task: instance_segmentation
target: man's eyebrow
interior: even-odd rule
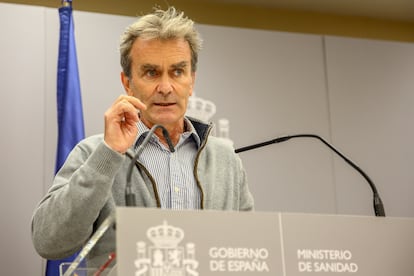
[[[182,68],[183,68],[187,67],[189,63],[186,61],[182,61],[177,63],[176,63],[171,66],[173,69]]]
[[[140,67],[141,70],[143,71],[154,70],[159,68],[159,66],[154,64],[142,64]]]
[[[140,67],[141,70],[144,71],[152,70],[156,70],[160,68],[160,66],[154,64],[146,63],[147,64],[142,64]],[[185,61],[182,61],[171,65],[171,68],[175,69],[180,68],[184,68],[188,66],[189,62]]]

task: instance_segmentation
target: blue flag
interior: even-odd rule
[[[84,129],[82,105],[79,76],[78,69],[72,12],[71,1],[64,1],[64,6],[59,8],[60,24],[60,33],[57,78],[57,103],[58,125],[58,137],[56,161],[55,173],[59,170],[65,161],[68,155],[75,145],[85,136]],[[68,258],[60,260],[48,260],[46,268],[46,276],[55,276],[59,275],[59,265],[63,262],[72,262],[77,254]]]
[[[72,8],[69,6],[59,8],[60,22],[60,34],[58,62],[57,81],[57,102],[58,124],[58,139],[56,163],[56,173],[65,161],[67,156],[76,144],[85,137],[84,130],[82,104],[78,69],[72,12]]]

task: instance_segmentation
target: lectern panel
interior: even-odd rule
[[[407,276],[414,276],[414,264],[413,260],[414,252],[414,221],[410,219],[388,218],[348,216],[322,215],[296,214],[281,214],[285,260],[286,264],[286,275],[292,276],[321,275],[390,276],[390,275]]]
[[[173,275],[177,276],[186,275],[268,275],[279,276],[283,275],[279,227],[277,216],[273,213],[233,212],[199,211],[167,211],[132,208],[117,208],[117,251],[118,275],[153,276],[157,275],[164,276]]]

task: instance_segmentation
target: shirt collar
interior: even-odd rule
[[[186,138],[192,137],[193,139],[196,143],[198,148],[200,147],[201,141],[194,127],[191,122],[188,118],[184,117],[184,125],[185,131],[181,135],[183,139],[188,139]],[[135,150],[139,144],[143,141],[148,134],[150,130],[140,119],[137,124],[138,130],[138,134],[137,138],[135,142]],[[155,135],[149,140],[159,142],[159,138]]]

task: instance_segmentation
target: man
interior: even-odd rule
[[[230,145],[217,138],[209,136],[212,126],[185,116],[188,99],[192,95],[196,72],[198,53],[201,47],[201,39],[192,21],[172,7],[165,11],[157,10],[151,14],[144,16],[127,28],[121,40],[120,52],[122,69],[121,78],[126,94],[119,97],[105,113],[105,133],[87,138],[76,146],[55,178],[52,186],[35,211],[32,222],[32,235],[34,246],[40,255],[49,259],[63,258],[71,255],[80,249],[109,214],[113,212],[116,206],[124,206],[127,169],[137,148],[154,125],[159,124],[167,129],[175,150],[171,152],[159,128],[142,152],[134,168],[131,183],[137,206],[171,209],[206,209],[247,211],[253,209],[253,199],[248,187],[245,173],[240,160]],[[110,228],[88,255],[88,267],[99,267],[106,261],[109,254],[115,251],[115,230]]]

